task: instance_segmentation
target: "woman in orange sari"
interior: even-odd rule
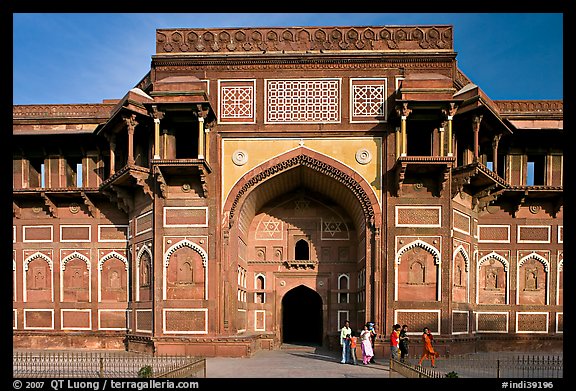
[[[424,359],[430,359],[432,368],[435,368],[435,360],[439,355],[439,353],[435,351],[432,345],[432,338],[429,334],[429,330],[426,326],[423,330],[422,341],[423,339],[423,352],[418,364],[418,366],[421,366]]]

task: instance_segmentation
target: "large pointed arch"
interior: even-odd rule
[[[237,220],[237,214],[247,197],[257,185],[277,175],[299,166],[308,168],[324,175],[347,187],[357,200],[366,221],[377,227],[381,224],[382,218],[378,198],[373,189],[361,175],[342,163],[328,156],[305,147],[301,146],[265,162],[251,170],[242,176],[231,189],[225,201],[223,211],[228,220],[228,227],[223,228],[231,228]]]

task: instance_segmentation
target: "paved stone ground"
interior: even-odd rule
[[[283,346],[282,350],[258,351],[250,358],[235,358],[215,357],[206,359],[207,378],[379,378],[402,377],[394,371],[390,371],[388,360],[376,360],[376,364],[363,365],[360,359],[358,365],[340,364],[341,353],[320,348],[292,346]]]

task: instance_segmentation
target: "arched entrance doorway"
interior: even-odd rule
[[[322,345],[323,325],[322,300],[319,294],[313,290],[303,285],[301,285],[287,292],[282,299],[282,343],[310,345]]]

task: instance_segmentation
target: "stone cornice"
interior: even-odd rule
[[[305,27],[194,29],[156,29],[156,53],[236,53],[289,52],[313,50],[324,51],[339,51],[366,50],[389,51],[414,50],[453,50],[453,28],[449,25],[437,26],[399,26],[329,27]]]
[[[66,119],[77,118],[88,119],[107,119],[115,104],[65,104],[25,105],[13,105],[13,120],[36,119]]]

